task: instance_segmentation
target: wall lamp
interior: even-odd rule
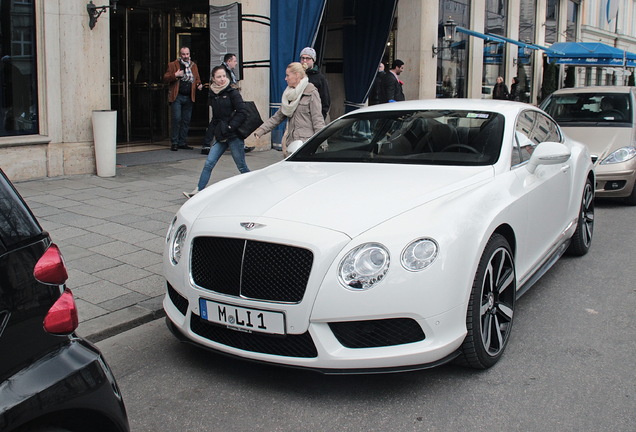
[[[87,4],[87,10],[89,17],[89,26],[91,30],[94,28],[99,17],[102,13],[106,11],[106,9],[111,8],[114,12],[117,8],[117,4],[118,0],[111,0],[113,6],[109,5],[99,6],[94,5],[92,0]]]
[[[440,47],[432,46],[432,57],[434,57],[440,52],[445,49],[444,44],[446,42],[452,43],[455,38],[457,23],[449,17],[449,19],[443,24],[444,30],[444,34],[443,43]]]

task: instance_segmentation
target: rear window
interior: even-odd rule
[[[545,111],[556,120],[559,124],[574,123],[586,123],[605,124],[609,125],[619,123],[632,125],[632,113],[633,107],[628,93],[570,93],[572,94],[551,95],[541,107]]]
[[[1,170],[0,172],[0,254],[9,249],[14,245],[38,235],[43,231],[27,206]]]

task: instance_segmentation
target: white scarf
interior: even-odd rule
[[[191,69],[191,62],[186,62],[181,59],[180,58],[180,63],[184,65],[185,67],[185,72],[182,78],[180,79],[183,81],[189,82],[193,82],[194,78]]]
[[[307,77],[304,77],[295,88],[290,87],[288,86],[283,93],[282,98],[281,112],[287,117],[291,117],[294,113],[299,103],[303,93],[309,82]]]

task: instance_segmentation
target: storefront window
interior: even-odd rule
[[[551,44],[557,42],[557,28],[558,8],[558,4],[557,0],[548,0],[546,8],[545,35],[545,43]]]
[[[38,120],[37,87],[34,6],[33,0],[0,0],[0,136],[36,134],[39,132]]]
[[[533,65],[534,51],[529,48],[518,47],[517,76],[519,80],[519,100],[523,102],[529,102],[531,97],[531,87],[533,80]],[[536,19],[536,0],[521,0],[520,9],[519,36],[519,40],[526,43],[535,43]]]
[[[455,36],[455,40],[449,43],[444,41],[444,29],[443,25],[448,19],[452,19],[459,27],[470,28],[470,0],[457,0],[453,1],[439,0],[439,16],[438,47],[445,47],[437,53],[437,81],[436,98],[466,98],[466,79],[468,72],[468,35],[458,32]]]
[[[485,41],[484,45],[483,62],[482,87],[482,92],[492,96],[492,89],[496,82],[497,77],[504,75],[505,44],[501,42]],[[507,36],[506,20],[507,14],[507,4],[506,0],[486,0],[486,19],[484,32],[488,34]],[[506,76],[503,81],[506,82]],[[509,89],[509,83],[506,83]]]

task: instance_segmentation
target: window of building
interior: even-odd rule
[[[37,93],[37,80],[35,35],[34,5],[32,0],[0,0],[0,136],[37,134],[39,131]]]
[[[533,77],[533,61],[534,55],[532,49],[519,47],[518,49],[517,72],[517,76],[519,80],[519,99],[523,102],[528,102],[531,96]],[[519,40],[526,43],[535,43],[536,24],[536,13],[537,9],[535,0],[521,0],[520,7],[519,34]]]
[[[482,89],[486,89],[490,90],[495,84],[498,76],[504,76],[505,64],[505,44],[497,42],[485,42],[484,45],[482,82]],[[504,0],[486,0],[486,7],[485,14],[486,18],[484,32],[496,35],[507,36],[507,2]]]
[[[558,11],[558,0],[548,0],[546,8],[545,33],[545,43],[551,44],[557,42],[557,33]]]
[[[578,22],[579,6],[578,1],[569,0],[568,3],[567,17],[567,21],[566,42],[576,42],[576,33]]]
[[[457,32],[454,39],[451,43],[443,41],[444,31],[443,25],[450,17],[459,27],[470,28],[470,0],[458,0],[451,2],[444,0],[439,0],[438,47],[445,47],[437,53],[437,83],[436,98],[465,98],[468,69],[468,34]]]

